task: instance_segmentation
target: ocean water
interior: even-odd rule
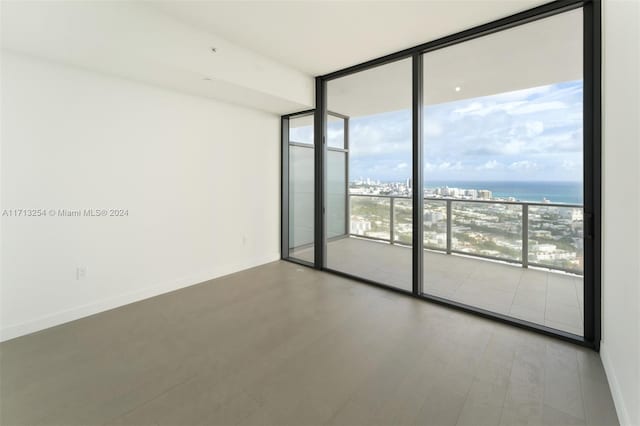
[[[424,181],[425,188],[449,187],[467,189],[484,189],[492,191],[492,196],[502,198],[513,197],[520,201],[540,202],[546,199],[554,203],[583,204],[583,186],[582,182],[520,182],[495,181]]]

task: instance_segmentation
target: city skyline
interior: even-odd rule
[[[492,182],[480,181],[450,182],[431,182],[424,185],[424,194],[430,196],[447,195],[456,198],[486,198],[478,196],[482,192],[490,194],[487,199],[533,202],[549,202],[567,204],[583,204],[582,182],[521,181],[517,182],[503,181],[496,181]],[[349,182],[349,194],[379,194],[411,196],[412,183],[410,177],[403,181],[384,182],[371,179],[359,179]]]

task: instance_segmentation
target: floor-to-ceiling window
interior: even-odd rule
[[[583,335],[583,89],[582,10],[578,9],[424,54],[423,69],[425,226],[424,292],[490,311],[579,335]]]
[[[412,130],[411,123],[411,91],[412,71],[410,58],[380,66],[329,81],[326,88],[327,108],[326,194],[326,268],[409,291],[412,289],[411,219]],[[348,153],[337,150],[348,148]]]
[[[575,2],[562,5],[555,3],[484,26],[319,78],[318,109],[315,116],[315,161],[316,197],[313,245],[297,246],[317,268],[338,272],[389,287],[571,339],[597,345],[598,252],[599,150],[597,13],[593,2]]]

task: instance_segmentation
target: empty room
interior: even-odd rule
[[[640,426],[640,0],[287,0],[0,0],[0,426],[36,425],[489,426],[533,425]]]

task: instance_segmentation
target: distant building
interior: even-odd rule
[[[581,209],[572,209],[571,212],[571,220],[575,222],[575,221],[582,222],[583,220],[583,210]]]
[[[492,192],[488,190],[478,190],[478,198],[481,199],[489,200],[492,199]]]
[[[456,198],[460,197],[464,192],[458,188],[450,188],[446,185],[445,187],[441,189],[442,195],[445,196],[449,197]]]

